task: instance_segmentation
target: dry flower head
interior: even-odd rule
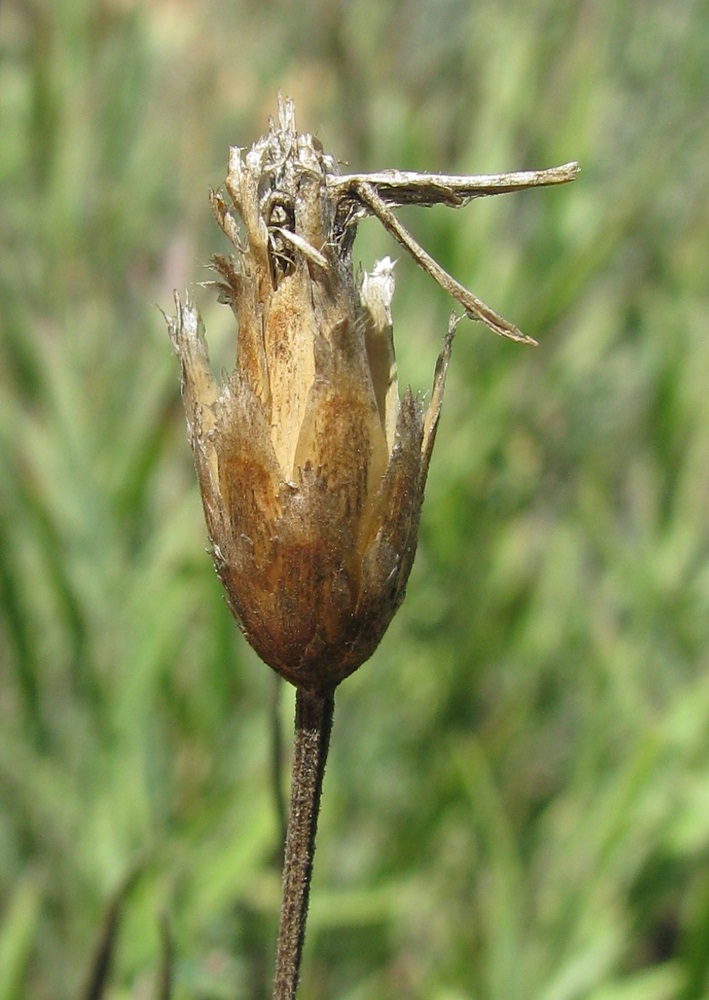
[[[392,330],[393,263],[387,257],[356,282],[351,253],[358,219],[376,213],[388,230],[464,307],[467,314],[512,339],[534,343],[446,274],[401,226],[390,207],[405,203],[462,205],[474,197],[574,179],[576,164],[541,172],[460,178],[390,171],[346,176],[313,136],[296,132],[294,104],[280,101],[278,119],[249,151],[231,148],[225,196],[211,192],[215,217],[235,248],[235,254],[214,256],[219,296],[233,309],[239,326],[235,369],[222,385],[212,376],[202,322],[192,302],[176,299],[177,313],[168,326],[181,363],[184,406],[216,568],[228,594],[228,603],[245,636],[264,661],[299,688],[329,691],[372,654],[403,598],[416,548],[420,508],[440,412],[455,323],[452,319],[435,372],[427,408],[409,389],[399,396]]]

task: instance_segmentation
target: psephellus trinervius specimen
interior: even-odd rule
[[[167,324],[181,364],[183,400],[215,565],[237,624],[261,658],[296,688],[296,729],[273,1000],[293,1000],[298,986],[320,798],[337,685],[373,654],[403,598],[416,549],[420,510],[442,402],[456,319],[452,317],[438,361],[427,408],[409,389],[399,396],[392,327],[393,263],[387,257],[356,281],[351,253],[359,219],[374,214],[413,258],[463,306],[464,314],[514,341],[535,344],[446,273],[401,225],[391,208],[403,205],[464,205],[474,198],[572,181],[579,171],[576,162],[547,170],[476,176],[448,176],[390,170],[366,174],[343,174],[315,137],[296,131],[294,103],[279,100],[278,118],[248,152],[231,147],[225,195],[211,192],[213,215],[235,248],[235,255],[213,257],[220,299],[232,307],[238,323],[236,366],[223,385],[211,373],[202,323],[193,303],[176,298],[177,316]]]

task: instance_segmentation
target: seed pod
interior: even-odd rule
[[[353,199],[331,183],[340,171],[312,136],[296,132],[293,105],[280,104],[278,123],[247,152],[232,147],[226,186],[231,205],[220,194],[212,193],[214,215],[236,249],[235,255],[214,257],[221,299],[231,306],[239,323],[235,369],[222,386],[211,373],[202,323],[193,305],[176,297],[177,313],[168,328],[181,363],[184,406],[216,568],[227,592],[229,606],[249,642],[265,662],[296,686],[322,691],[332,689],[372,654],[403,598],[415,552],[423,492],[440,411],[453,333],[452,322],[437,367],[428,409],[409,390],[399,399],[390,310],[394,288],[393,263],[386,257],[356,283],[351,252],[359,213]]]

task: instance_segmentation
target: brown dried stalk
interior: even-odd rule
[[[290,807],[285,852],[283,890],[273,995],[274,1000],[292,1000],[296,995],[304,940],[322,785],[329,746],[334,704],[333,692],[324,694],[298,689],[296,695],[296,712]]]
[[[112,968],[117,938],[126,900],[145,866],[145,859],[141,858],[124,878],[110,898],[100,925],[98,935],[84,983],[79,994],[81,1000],[103,1000],[107,991]]]
[[[392,327],[393,264],[387,257],[355,283],[351,254],[358,220],[370,213],[467,312],[501,336],[527,344],[535,343],[451,277],[412,237],[391,211],[396,205],[464,205],[474,198],[573,181],[579,169],[574,163],[548,170],[485,176],[451,177],[396,171],[341,176],[337,163],[312,136],[296,132],[294,104],[280,101],[278,120],[248,152],[231,148],[226,188],[228,198],[212,191],[212,208],[236,255],[215,255],[216,287],[239,321],[236,367],[223,385],[212,375],[201,319],[191,303],[176,299],[177,315],[167,325],[181,363],[184,405],[215,563],[237,623],[262,659],[297,688],[295,741],[274,1000],[294,1000],[299,980],[319,805],[332,721],[333,691],[373,653],[403,598],[416,549],[420,509],[442,401],[456,320],[452,318],[435,371],[433,390],[427,407],[408,390],[399,397]]]
[[[362,182],[374,187],[385,203],[390,206],[416,205],[430,207],[436,204],[443,204],[456,208],[467,204],[475,198],[519,191],[534,187],[564,184],[574,180],[579,172],[578,162],[573,161],[560,166],[537,171],[522,171],[488,175],[444,175],[389,169],[378,172],[341,175],[328,179],[328,186],[337,198],[352,194],[357,197],[356,189]]]

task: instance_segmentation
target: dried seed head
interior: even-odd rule
[[[168,327],[181,362],[184,405],[216,567],[228,595],[229,605],[249,642],[267,663],[295,685],[316,689],[333,688],[373,653],[402,599],[415,554],[420,508],[442,397],[452,338],[452,324],[437,367],[431,401],[426,411],[409,389],[399,400],[390,308],[394,287],[393,262],[386,257],[356,285],[351,252],[358,215],[351,194],[331,186],[339,168],[312,136],[296,132],[293,104],[280,102],[278,122],[247,152],[231,149],[226,187],[230,204],[219,194],[211,194],[215,217],[236,248],[235,256],[215,256],[216,286],[239,320],[236,368],[222,386],[212,376],[201,320],[191,302],[177,302],[177,314]]]
[[[573,181],[580,170],[575,162],[546,170],[458,177],[389,170],[378,173],[342,175],[314,137],[296,132],[293,102],[279,102],[279,119],[249,151],[231,148],[226,186],[229,202],[213,191],[210,202],[218,222],[236,249],[235,256],[214,256],[221,299],[232,307],[238,322],[236,367],[224,386],[213,380],[200,316],[188,300],[167,323],[181,362],[184,404],[216,567],[227,591],[229,604],[247,639],[266,662],[298,687],[330,690],[372,654],[402,599],[415,553],[420,508],[441,405],[455,322],[451,323],[436,369],[430,405],[425,410],[408,389],[400,402],[392,335],[393,262],[387,257],[355,284],[351,254],[358,218],[374,213],[403,248],[464,307],[466,314],[507,339],[536,343],[448,275],[399,222],[390,207],[407,204],[460,206],[475,198]]]

